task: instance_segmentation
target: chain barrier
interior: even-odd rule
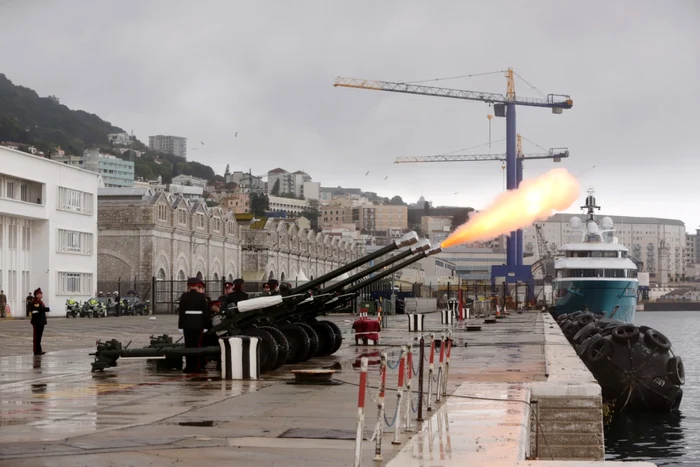
[[[391,422],[387,419],[386,414],[386,412],[384,412],[384,423],[385,421],[387,427],[391,428],[396,422],[396,421],[398,414],[399,404],[397,404],[395,408],[395,411],[393,416]]]

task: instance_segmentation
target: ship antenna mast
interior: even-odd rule
[[[585,202],[585,205],[580,207],[583,210],[587,210],[588,219],[587,220],[591,221],[595,221],[594,213],[595,209],[600,210],[600,206],[596,205],[596,200],[594,196],[593,197],[594,191],[593,187],[587,190],[588,195]]]

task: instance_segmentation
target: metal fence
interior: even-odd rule
[[[149,300],[153,303],[153,288],[154,280],[149,280],[145,281],[141,280],[123,280],[119,279],[114,281],[102,281],[98,280],[98,296],[101,292],[106,297],[108,293],[113,295],[116,293],[123,298],[133,295],[138,296],[142,301]]]

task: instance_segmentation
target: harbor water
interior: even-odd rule
[[[678,413],[663,415],[617,415],[605,429],[606,460],[640,460],[653,462],[660,466],[674,466],[679,465],[700,466],[700,312],[637,312],[634,324],[653,327],[667,336],[672,342],[672,350],[683,358],[686,375],[683,399]]]

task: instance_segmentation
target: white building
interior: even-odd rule
[[[187,139],[183,137],[160,135],[149,136],[149,148],[154,151],[170,154],[186,159],[187,147]]]
[[[203,195],[204,189],[200,186],[188,186],[184,185],[170,184],[168,187],[168,192],[174,195],[181,195],[186,198],[193,200],[203,200]]]
[[[172,178],[172,185],[193,186],[200,187],[204,190],[206,187],[208,182],[204,179],[182,174],[184,175],[179,175]]]
[[[320,200],[320,182],[314,182],[308,181],[303,183],[300,193],[301,196],[308,200]]]
[[[273,196],[269,196],[269,210],[273,212],[285,212],[288,214],[299,214],[305,210],[308,206],[308,201],[296,199]]]
[[[131,138],[129,134],[124,132],[125,133],[116,133],[108,134],[108,139],[110,144],[128,146],[131,142]]]
[[[613,221],[617,240],[629,249],[629,256],[643,263],[644,270],[650,273],[651,282],[665,284],[669,280],[679,279],[685,274],[686,254],[686,229],[683,221],[672,219],[620,216],[609,216]],[[585,216],[581,214],[567,214],[561,213],[553,216],[545,222],[540,222],[544,238],[553,253],[562,245],[574,241],[580,241],[581,235],[572,231],[569,225],[571,217],[576,216],[583,219]],[[535,260],[542,256],[537,250],[536,228],[530,227],[523,231],[523,252],[534,254]],[[603,212],[599,217],[608,215]]]
[[[0,268],[0,289],[4,290],[14,316],[24,316],[26,294],[40,287],[44,293],[44,301],[52,310],[51,316],[63,316],[66,299],[84,300],[94,295],[96,287],[97,255],[97,191],[102,182],[98,174],[18,151],[0,148]]]
[[[275,186],[279,187],[278,194],[293,194],[298,197],[303,196],[308,199],[320,199],[321,188],[320,183],[312,183],[312,179],[309,175],[302,171],[298,171],[291,173],[284,169],[280,168],[276,168],[268,172],[268,189],[267,194],[270,195]]]

